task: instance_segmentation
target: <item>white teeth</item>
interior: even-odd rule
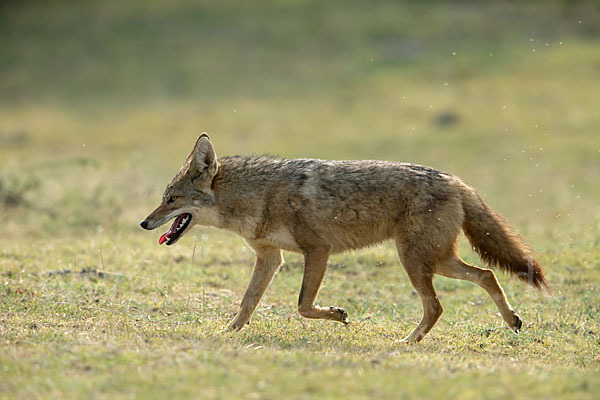
[[[185,217],[178,225],[176,229],[178,232],[187,222],[189,217]]]

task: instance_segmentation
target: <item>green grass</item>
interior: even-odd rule
[[[600,206],[600,92],[595,89],[600,61],[600,14],[597,2],[346,2],[342,1],[198,2],[152,0],[141,2],[7,2],[0,6],[0,234],[0,398],[464,398],[597,398],[600,394]],[[318,303],[343,307],[350,313],[350,326],[301,319],[295,309],[302,276],[302,257],[290,253],[247,328],[237,334],[223,331],[234,315],[251,274],[254,254],[237,235],[197,226],[173,248],[157,247],[158,234],[142,231],[136,224],[158,203],[163,188],[179,168],[199,131],[209,131],[219,154],[270,153],[288,157],[371,158],[424,163],[455,173],[472,185],[527,238],[538,253],[552,287],[551,295],[541,294],[501,274],[497,276],[527,325],[518,336],[507,329],[488,295],[472,284],[437,277],[434,282],[445,311],[440,321],[419,346],[397,344],[418,323],[422,308],[390,244],[332,257]],[[460,252],[469,262],[480,263],[463,239]],[[456,116],[456,123],[445,125],[437,121],[444,114]]]

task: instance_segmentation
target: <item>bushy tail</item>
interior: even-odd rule
[[[548,288],[547,282],[544,276],[541,265],[533,258],[531,250],[522,237],[513,231],[505,220],[486,205],[478,194],[471,188],[465,187],[462,198],[464,214],[463,230],[471,244],[483,260],[489,265],[516,275],[522,280],[539,289]]]

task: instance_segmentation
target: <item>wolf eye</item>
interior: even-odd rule
[[[167,201],[168,204],[173,203],[177,198],[177,196],[170,196]]]

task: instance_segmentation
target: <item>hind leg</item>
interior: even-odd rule
[[[457,255],[451,255],[446,261],[436,264],[435,273],[437,274],[456,279],[466,280],[475,283],[487,291],[494,301],[506,323],[517,333],[522,327],[522,320],[508,302],[504,292],[497,280],[493,271],[487,269],[483,269],[464,263]]]
[[[399,252],[402,263],[407,273],[412,284],[419,295],[422,302],[423,310],[423,316],[417,327],[411,332],[409,336],[401,341],[411,343],[419,342],[433,327],[441,315],[443,311],[441,304],[438,299],[432,282],[433,274],[432,269],[415,255],[402,251],[399,245]]]

